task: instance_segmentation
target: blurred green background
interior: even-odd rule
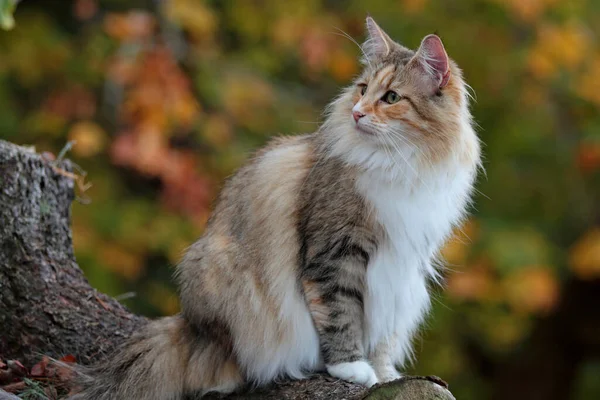
[[[178,312],[177,294],[170,278],[182,251],[200,235],[221,181],[242,164],[250,152],[278,133],[292,134],[313,131],[322,119],[322,109],[359,70],[357,46],[342,35],[342,31],[362,42],[364,18],[369,12],[392,37],[414,49],[426,33],[439,32],[451,57],[461,66],[478,99],[472,107],[484,145],[486,174],[480,177],[473,215],[444,251],[449,267],[446,290],[436,290],[434,312],[417,341],[417,360],[408,372],[443,376],[458,399],[600,399],[600,121],[600,0],[371,0],[367,1],[193,0],[23,0],[17,7],[14,30],[0,32],[0,138],[17,143],[35,145],[37,150],[58,154],[68,141],[76,141],[68,156],[88,174],[79,178],[78,202],[73,203],[73,237],[77,259],[93,286],[120,299],[134,311],[154,317]]]

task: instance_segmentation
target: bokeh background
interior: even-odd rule
[[[451,57],[461,66],[476,95],[472,108],[484,146],[486,173],[480,176],[473,215],[444,251],[449,266],[446,290],[436,290],[434,311],[417,342],[417,360],[408,372],[439,375],[447,381],[458,399],[600,399],[600,112],[600,1],[592,0],[360,0],[344,1],[322,0],[289,1],[271,0],[23,0],[17,7],[14,30],[0,32],[0,138],[58,155],[70,140],[76,142],[66,155],[80,166],[78,201],[73,204],[73,237],[77,259],[93,286],[120,299],[134,311],[153,317],[178,312],[178,300],[170,277],[182,251],[200,235],[221,182],[245,161],[250,153],[274,135],[313,132],[321,120],[323,107],[359,70],[357,46],[346,35],[362,42],[364,17],[370,13],[392,37],[414,49],[425,34],[439,32]]]

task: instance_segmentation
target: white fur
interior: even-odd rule
[[[376,354],[381,358],[381,353],[387,353],[388,360],[378,361],[381,376],[385,375],[390,366],[403,364],[412,354],[411,340],[430,307],[430,300],[427,287],[429,278],[437,279],[437,274],[433,264],[434,258],[455,224],[459,222],[465,211],[474,178],[474,168],[461,164],[457,158],[450,157],[447,161],[432,167],[418,171],[417,163],[412,162],[418,156],[405,148],[397,148],[404,154],[392,153],[383,156],[377,152],[372,155],[366,146],[364,158],[369,159],[370,166],[357,180],[357,189],[373,207],[376,217],[383,227],[387,236],[367,268],[367,294],[365,300],[365,347],[369,354]],[[357,150],[350,154],[356,158],[362,157]]]
[[[378,379],[378,382],[383,383],[399,379],[403,376],[399,373],[394,364],[390,362],[386,362],[386,363],[378,365],[373,365]]]
[[[370,387],[378,383],[378,380],[374,370],[366,361],[355,361],[353,362],[348,362],[332,365],[328,365],[327,368],[328,373],[332,376],[338,378],[348,381],[361,384]]]

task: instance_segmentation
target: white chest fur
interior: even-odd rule
[[[383,344],[394,343],[391,356],[394,363],[403,364],[411,353],[412,337],[428,311],[430,303],[427,287],[429,278],[435,278],[436,273],[432,262],[443,243],[463,214],[467,203],[472,181],[472,172],[446,167],[445,171],[412,179],[407,174],[393,182],[381,178],[377,171],[367,172],[358,179],[357,187],[372,207],[387,236],[370,262],[367,271],[367,294],[365,298],[365,347],[370,354]]]

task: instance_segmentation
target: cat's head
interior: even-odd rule
[[[370,152],[385,151],[392,157],[405,161],[424,162],[431,165],[453,156],[461,156],[457,152],[467,152],[463,156],[469,158],[478,158],[478,143],[471,127],[471,117],[468,110],[467,88],[459,68],[448,56],[440,37],[432,34],[425,37],[417,50],[413,51],[393,41],[371,18],[367,17],[368,38],[362,46],[364,70],[331,106],[325,126],[332,131],[334,150],[358,163],[372,159]],[[471,148],[456,148],[463,145]]]

